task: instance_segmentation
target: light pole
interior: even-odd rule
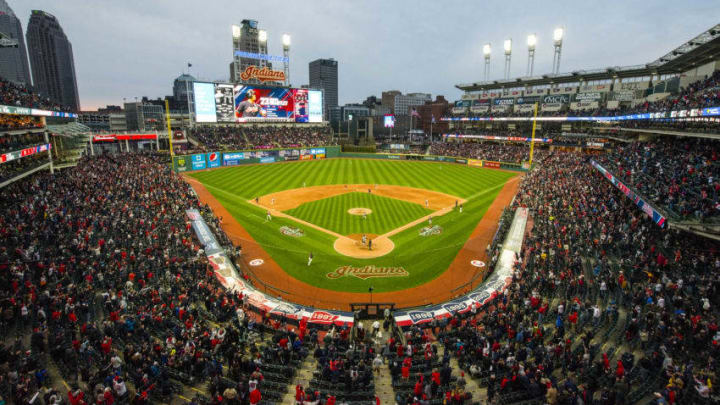
[[[490,65],[491,49],[491,45],[492,44],[488,43],[483,46],[484,64],[484,80],[485,82],[489,81],[489,71]]]
[[[512,39],[506,39],[504,42],[505,67],[505,80],[509,79],[510,73],[511,61],[512,43]]]
[[[529,77],[533,75],[534,65],[535,50],[537,41],[537,38],[535,34],[531,34],[527,36],[528,53],[528,57],[527,76]]]
[[[350,136],[350,124],[352,120],[353,117],[352,114],[348,114],[348,122],[347,129],[348,127],[347,134],[348,139]]]
[[[553,57],[553,73],[558,75],[559,71],[562,45],[564,34],[564,28],[559,27],[554,30],[553,35],[554,56]]]
[[[235,81],[239,81],[240,71],[239,73],[240,65],[239,58],[235,54],[236,51],[240,49],[240,43],[242,32],[241,27],[237,25],[232,25],[233,50],[233,74]]]
[[[258,33],[259,50],[261,54],[267,54],[267,32],[264,30],[259,30]],[[262,68],[267,66],[267,61],[262,59],[261,64]]]
[[[291,41],[291,36],[288,34],[283,34],[282,38],[283,48],[284,65],[285,85],[289,87],[289,52]]]

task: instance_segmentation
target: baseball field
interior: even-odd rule
[[[452,266],[463,266],[448,283],[463,281],[483,270],[484,249],[496,228],[498,213],[482,221],[491,205],[501,210],[515,192],[517,173],[446,163],[360,159],[330,159],[322,160],[241,166],[192,173],[185,176],[201,197],[222,219],[224,229],[234,242],[241,245],[251,274],[274,293],[311,305],[345,293],[357,300],[359,293],[367,294],[370,286],[379,297],[425,285],[430,286]],[[478,259],[481,265],[470,266],[470,259]],[[495,200],[502,191],[505,196],[502,202]]]

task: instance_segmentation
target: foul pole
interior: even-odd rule
[[[165,101],[165,107],[166,119],[168,134],[170,152],[171,158],[174,157],[174,151],[172,141],[172,135],[170,118],[169,107],[169,102],[167,98]]]
[[[534,146],[536,127],[537,117],[538,103],[536,102],[534,106],[534,113],[532,130],[531,141],[530,149],[529,164],[529,169],[532,168],[533,154],[534,150]]]

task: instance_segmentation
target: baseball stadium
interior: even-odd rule
[[[325,52],[348,52],[336,45],[349,36],[360,39],[347,15],[313,6],[321,24],[282,35],[281,20],[272,23],[242,11],[192,29],[198,36],[225,35],[227,44],[190,50],[203,65],[216,64],[209,52],[232,52],[228,78],[209,80],[217,68],[188,63],[165,98],[129,97],[122,91],[151,91],[162,77],[143,67],[144,79],[127,75],[109,81],[91,69],[92,32],[127,59],[145,59],[160,71],[171,62],[159,45],[151,55],[139,53],[157,40],[145,37],[134,50],[113,39],[118,32],[134,37],[126,23],[139,18],[132,6],[114,3],[112,15],[92,10],[81,20],[69,2],[0,0],[0,321],[5,332],[0,342],[0,404],[79,405],[89,404],[298,405],[620,405],[719,404],[720,345],[720,25],[702,26],[714,10],[696,3],[676,11],[683,22],[662,33],[653,17],[623,28],[637,38],[616,55],[602,55],[601,40],[556,24],[544,35],[527,34],[527,69],[512,68],[513,41],[503,39],[499,57],[490,41],[516,29],[489,23],[486,28],[457,23],[468,43],[487,36],[487,42],[472,45],[480,63],[459,74],[455,67],[415,84],[451,95],[386,90],[359,103],[339,104],[339,87],[352,94],[359,78],[338,80],[338,61],[301,46],[312,35]],[[147,27],[164,28],[174,14],[166,5],[148,5]],[[548,7],[554,14],[566,12],[576,25],[599,6]],[[89,110],[79,91],[119,104]],[[217,5],[186,4],[199,21]],[[356,61],[342,60],[343,65],[371,64],[363,49],[354,49]],[[491,11],[496,5],[467,5],[468,14]],[[345,4],[363,22],[366,5]],[[348,24],[334,37],[331,15]],[[402,66],[408,81],[425,71]],[[436,19],[430,6],[411,15]],[[278,15],[304,15],[293,4]],[[307,62],[307,85],[295,73]],[[503,78],[492,68],[505,58]],[[168,16],[151,16],[154,6]],[[403,59],[406,50],[385,57]],[[459,58],[448,65],[472,64]]]

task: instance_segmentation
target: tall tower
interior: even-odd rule
[[[9,47],[0,47],[0,77],[7,80],[17,83],[21,83],[27,86],[31,86],[29,62],[28,64],[26,45],[21,23],[5,0],[0,0],[0,32],[8,38],[17,42],[17,46]]]
[[[75,110],[79,110],[79,99],[72,47],[55,16],[40,10],[33,10],[29,22],[26,35],[29,55],[32,68],[32,74],[35,91],[59,104]]]
[[[338,61],[332,59],[318,59],[309,63],[309,87],[312,89],[322,89],[324,93],[323,98],[323,112],[325,119],[329,119],[329,110],[334,107],[338,107]]]
[[[237,55],[237,52],[243,52],[264,55],[268,55],[267,44],[267,32],[258,28],[258,21],[245,19],[241,21],[241,25],[232,25],[233,47],[233,60],[230,65],[230,81],[234,83],[242,82],[246,83],[257,84],[261,83],[257,79],[253,79],[246,81],[241,81],[240,74],[246,70],[248,66],[266,67],[272,70],[272,63],[268,60],[245,57]]]

